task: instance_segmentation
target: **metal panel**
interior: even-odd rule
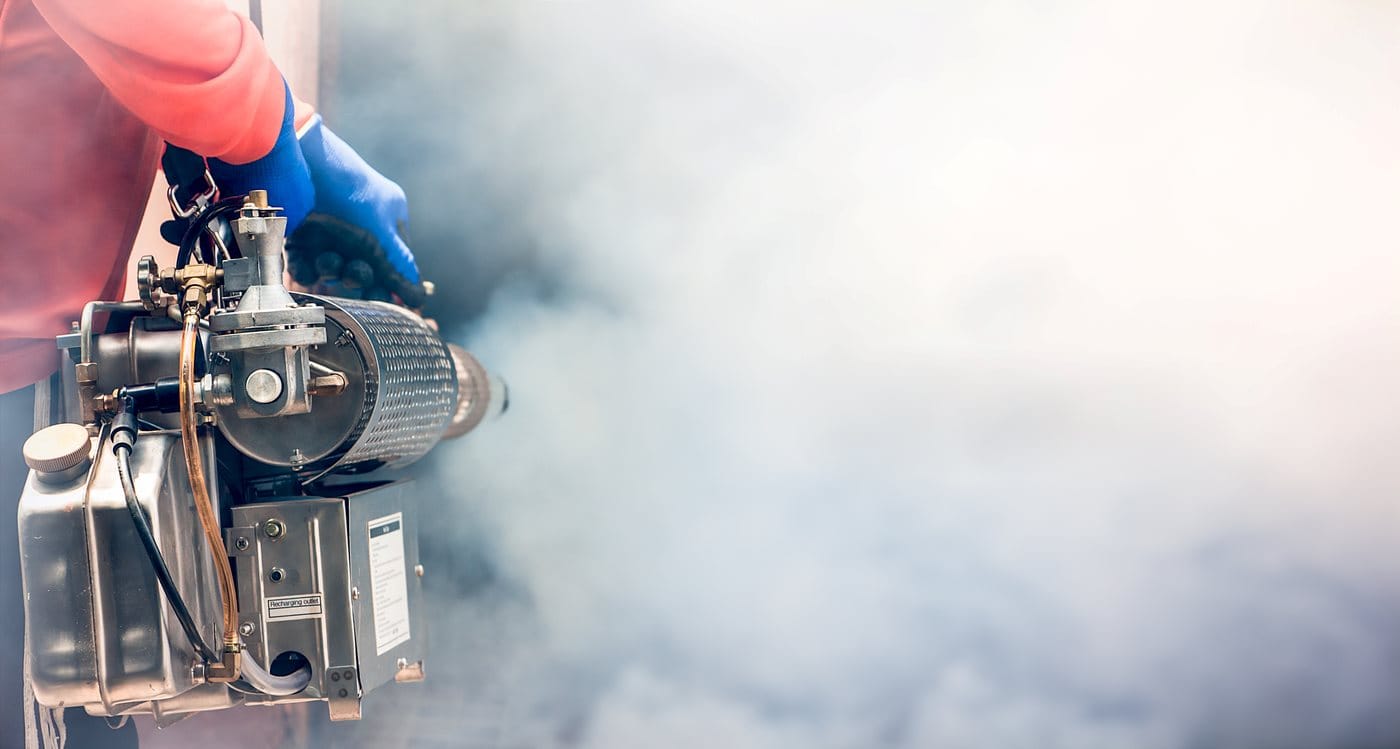
[[[237,564],[242,626],[251,657],[266,665],[285,653],[299,653],[313,668],[310,687],[292,697],[246,697],[247,702],[283,703],[326,698],[332,720],[359,719],[362,695],[392,680],[411,681],[421,677],[426,648],[426,628],[421,614],[422,594],[414,505],[400,482],[351,493],[344,497],[277,500],[233,508],[234,527],[226,532]],[[400,635],[380,653],[381,634],[376,628],[376,589],[383,599],[386,581],[402,586],[406,637]],[[370,526],[387,517],[398,518],[397,539],[402,545],[401,557],[371,554]],[[375,583],[376,561],[381,582]]]
[[[313,668],[310,686],[300,694],[289,698],[249,696],[249,702],[285,702],[330,697],[336,700],[331,713],[352,712],[357,717],[360,692],[356,679],[345,680],[345,673],[355,674],[355,639],[351,603],[345,501],[339,498],[282,500],[242,506],[233,510],[234,528],[229,531],[236,557],[242,630],[250,655],[269,669],[278,657],[295,652]]]
[[[361,592],[355,603],[355,623],[362,684],[367,691],[392,680],[411,681],[421,679],[427,650],[426,618],[422,613],[422,581],[418,542],[418,518],[415,501],[410,491],[411,482],[399,482],[348,496],[352,584]],[[377,646],[383,634],[376,631],[376,606],[385,606],[388,602],[375,600],[375,573],[386,573],[382,559],[377,571],[370,554],[371,528],[376,522],[402,513],[403,562],[400,572],[407,596],[408,638],[379,654]]]

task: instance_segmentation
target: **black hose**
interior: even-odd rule
[[[120,481],[129,513],[159,583],[173,612],[198,655],[207,663],[216,663],[221,660],[202,638],[167,566],[137,497],[130,465],[130,456],[138,433],[136,399],[123,388],[117,413],[113,420],[110,433]],[[229,685],[237,691],[249,694],[284,696],[300,693],[310,683],[312,672],[310,664],[304,663],[294,672],[285,676],[273,676],[245,652],[241,678]]]
[[[192,219],[184,234],[180,243],[176,261],[176,268],[183,267],[188,264],[198,245],[199,238],[207,226],[215,220],[222,217],[235,212],[242,207],[246,196],[238,195],[221,200],[206,209]],[[208,262],[213,263],[213,259],[201,257]]]
[[[141,540],[154,572],[176,617],[190,642],[201,658],[207,663],[219,663],[220,659],[202,638],[182,596],[176,586],[138,500],[131,474],[130,463],[131,444],[118,443],[112,448],[117,460],[118,472],[125,496],[125,501],[137,533]]]

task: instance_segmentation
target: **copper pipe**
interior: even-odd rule
[[[199,318],[197,311],[191,307],[184,315],[179,368],[180,425],[184,455],[200,524],[210,548],[221,593],[223,612],[223,644],[226,651],[239,651],[237,594],[227,551],[223,541],[219,523],[206,483],[196,422],[194,399],[195,390],[194,363],[195,343],[197,339]]]

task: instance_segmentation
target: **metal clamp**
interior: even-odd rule
[[[218,193],[218,188],[206,164],[203,176],[204,181],[207,186],[205,190],[195,195],[187,206],[180,206],[176,196],[177,186],[172,184],[167,191],[167,199],[173,215],[178,218],[187,219],[194,215],[212,202]]]

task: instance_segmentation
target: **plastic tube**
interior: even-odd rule
[[[224,648],[235,652],[241,649],[237,628],[238,622],[237,593],[228,556],[212,501],[205,480],[198,436],[194,403],[195,386],[194,365],[194,353],[198,332],[199,314],[192,308],[185,312],[179,363],[180,425],[184,456],[200,523],[209,545],[222,598]]]
[[[297,671],[285,676],[273,676],[245,652],[242,662],[242,682],[258,692],[273,696],[287,696],[299,693],[310,683],[312,672],[310,665],[304,662]]]

